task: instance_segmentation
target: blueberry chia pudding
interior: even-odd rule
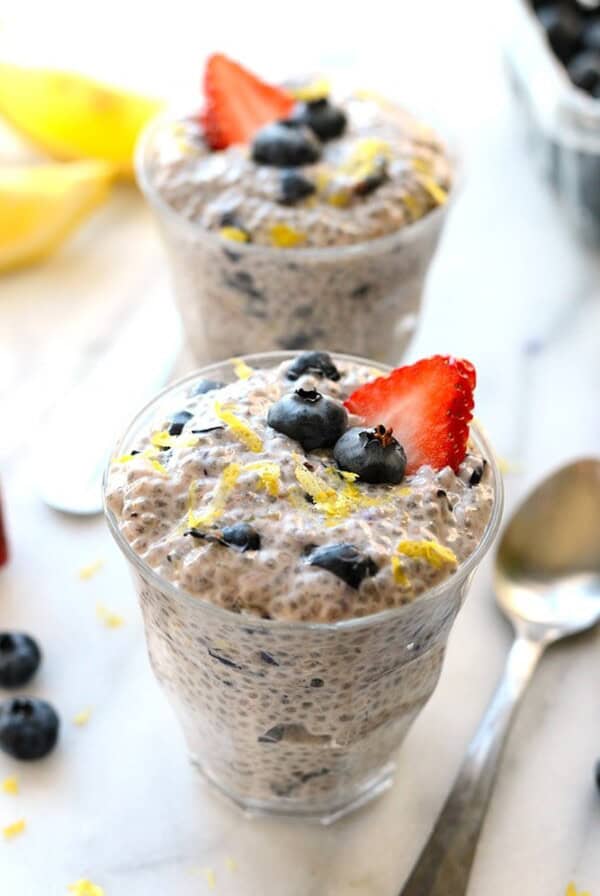
[[[447,153],[435,133],[403,109],[376,94],[363,90],[334,97],[324,80],[276,87],[267,84],[219,53],[208,60],[204,80],[204,112],[153,123],[138,151],[138,180],[156,212],[171,264],[174,284],[189,343],[198,359],[204,362],[256,350],[336,348],[384,360],[401,355],[416,325],[425,276],[438,241],[453,183],[453,171]]]
[[[476,372],[468,362],[438,355],[388,373],[367,361],[312,351],[260,356],[213,366],[166,391],[136,420],[119,445],[106,476],[106,509],[112,531],[133,566],[145,622],[150,660],[179,717],[193,759],[211,781],[243,807],[330,819],[374,796],[390,780],[393,755],[439,678],[448,633],[462,602],[472,572],[494,533],[501,499],[497,470],[483,439],[470,425]]]

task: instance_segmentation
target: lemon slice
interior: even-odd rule
[[[0,271],[17,268],[42,259],[49,255],[84,218],[106,198],[113,175],[113,167],[101,161],[83,161],[67,163],[53,163],[27,166],[17,165],[0,166]]]
[[[78,75],[47,69],[25,68],[9,64],[0,64],[0,113],[20,134],[25,136],[52,157],[61,160],[98,159],[111,162],[120,174],[129,176],[133,175],[133,153],[136,140],[146,123],[160,111],[161,103],[153,99],[114,89]]]

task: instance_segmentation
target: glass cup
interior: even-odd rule
[[[313,623],[267,620],[228,611],[201,597],[187,594],[153,571],[121,535],[115,516],[104,503],[110,531],[131,566],[143,614],[150,662],[181,723],[193,764],[221,791],[244,810],[330,822],[371,800],[392,783],[395,754],[412,723],[433,692],[440,674],[448,636],[474,573],[497,532],[502,512],[502,482],[492,449],[479,429],[472,425],[472,438],[489,462],[496,496],[489,521],[475,552],[457,568],[454,574],[409,604],[365,617],[333,623]],[[126,453],[163,410],[172,410],[200,377],[226,382],[236,379],[231,362],[209,365],[163,391],[137,415],[116,446],[116,456]],[[253,367],[275,366],[298,353],[276,352],[244,358]],[[375,366],[372,361],[336,354],[333,358]]]
[[[187,340],[198,363],[206,363],[247,353],[280,349],[324,349],[341,351],[395,363],[405,351],[417,325],[426,278],[448,211],[447,205],[436,208],[407,227],[386,236],[352,245],[336,247],[283,249],[226,241],[196,223],[189,221],[162,198],[153,182],[151,160],[154,146],[166,124],[162,118],[152,124],[143,135],[136,154],[137,180],[156,217],[170,264],[175,295]]]

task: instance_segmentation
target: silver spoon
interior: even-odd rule
[[[462,896],[466,893],[478,842],[503,748],[518,706],[546,647],[559,639],[584,631],[600,621],[600,460],[586,459],[566,465],[542,482],[516,511],[505,530],[496,556],[495,585],[499,605],[514,627],[515,639],[508,655],[504,674],[471,743],[453,786],[435,826],[400,896]]]

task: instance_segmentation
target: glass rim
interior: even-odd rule
[[[503,481],[491,444],[478,424],[471,420],[470,434],[488,462],[493,477],[494,499],[491,513],[479,543],[473,552],[460,564],[452,575],[418,595],[412,602],[364,616],[330,622],[309,622],[300,620],[266,619],[249,614],[238,613],[213,603],[201,595],[194,595],[162,577],[136,553],[121,533],[115,515],[107,506],[106,499],[108,480],[114,456],[119,456],[123,446],[142,419],[170,393],[201,377],[208,378],[226,364],[234,364],[233,359],[204,366],[180,378],[163,389],[141,408],[118,439],[104,471],[102,485],[104,513],[111,533],[121,551],[138,572],[155,587],[175,601],[189,602],[229,624],[235,621],[241,625],[272,628],[279,630],[330,631],[353,630],[392,620],[410,611],[414,604],[434,600],[445,592],[450,584],[463,581],[475,569],[495,538],[501,522],[504,499]],[[268,361],[280,363],[298,356],[300,351],[273,351],[240,356],[242,361],[258,367]],[[332,359],[368,366],[388,372],[394,369],[389,365],[352,355],[332,352]]]
[[[136,143],[134,155],[134,165],[137,184],[145,197],[157,214],[196,235],[200,235],[216,248],[233,248],[237,254],[252,256],[275,256],[295,259],[318,259],[322,260],[343,258],[369,253],[380,254],[399,244],[409,243],[420,238],[423,233],[434,229],[434,225],[440,226],[455,200],[459,185],[459,166],[454,154],[448,151],[452,167],[453,178],[447,201],[442,205],[436,207],[417,220],[403,227],[379,237],[343,245],[280,248],[249,243],[227,241],[198,222],[191,221],[167,202],[156,188],[150,173],[148,157],[154,135],[165,123],[177,121],[173,108],[160,113],[145,126]]]

